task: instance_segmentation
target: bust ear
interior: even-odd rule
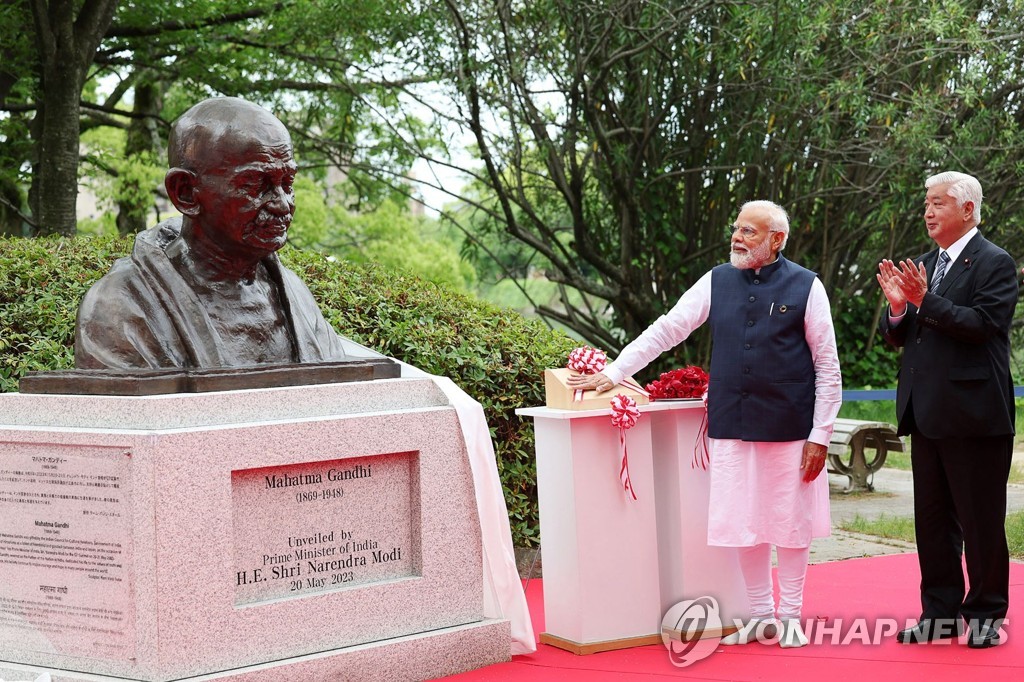
[[[179,168],[172,168],[165,174],[165,188],[170,199],[175,208],[184,215],[191,217],[198,215],[200,208],[196,196],[198,178],[194,172]]]

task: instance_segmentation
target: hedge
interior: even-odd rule
[[[339,333],[376,350],[436,374],[448,376],[483,404],[497,452],[498,468],[508,506],[514,545],[526,548],[539,542],[533,426],[513,414],[516,408],[543,404],[542,369],[562,365],[576,341],[533,320],[407,275],[340,261],[332,262],[321,255],[285,247],[281,259],[308,284],[326,317]],[[27,371],[72,368],[74,324],[79,301],[91,284],[107,271],[114,260],[130,252],[131,239],[77,239],[0,239],[0,392],[18,391],[18,381]]]

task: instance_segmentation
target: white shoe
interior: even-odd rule
[[[780,648],[791,648],[802,647],[808,645],[809,641],[802,629],[800,622],[798,618],[786,618],[782,620],[782,634],[779,641]]]
[[[759,633],[766,640],[770,640],[777,636],[778,621],[772,616],[768,617],[752,618],[737,631],[721,639],[720,644],[728,646],[741,644],[745,644],[757,640]]]

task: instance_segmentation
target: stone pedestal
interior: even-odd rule
[[[430,679],[510,659],[509,622],[484,619],[481,538],[470,469],[454,409],[430,379],[393,379],[370,382],[144,397],[3,394],[0,403],[0,679],[30,679],[45,669],[57,680],[122,679],[161,682],[195,677],[252,681],[291,679]]]
[[[579,411],[538,408],[518,409],[517,414],[535,418],[539,507],[544,566],[546,631],[540,635],[540,641],[581,654],[662,642],[660,634],[663,614],[678,601],[712,595],[723,607],[723,622],[746,617],[747,603],[735,551],[706,545],[709,471],[690,468],[704,413],[701,401],[657,402],[639,407],[642,417],[627,433],[630,475],[638,500],[627,499],[618,480],[619,436],[610,419],[610,409]],[[708,637],[722,633],[706,631]]]

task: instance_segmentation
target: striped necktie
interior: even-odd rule
[[[932,293],[936,293],[946,271],[948,263],[951,259],[947,252],[943,251],[940,254],[938,263],[929,289]]]

